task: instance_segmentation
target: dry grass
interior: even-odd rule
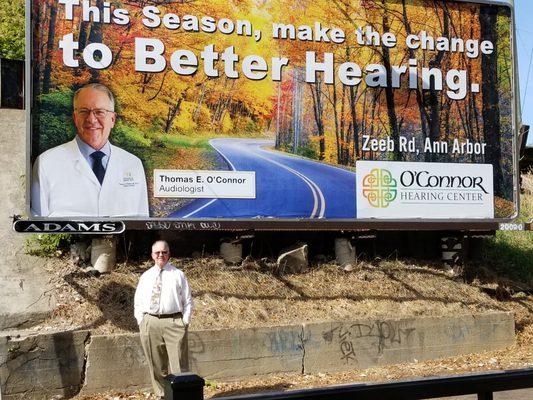
[[[530,172],[530,173],[522,175],[522,191],[523,189],[525,195],[533,196],[533,172]]]
[[[520,203],[521,213],[524,218],[529,221],[533,220],[533,171],[527,174],[523,174],[521,177],[522,179],[521,186],[522,192],[520,198]]]
[[[526,174],[522,175],[522,192],[520,196],[520,201],[521,215],[525,222],[533,222],[533,172]]]
[[[460,313],[481,312],[500,309],[500,305],[474,287],[454,281],[443,272],[427,266],[423,267],[397,262],[385,261],[374,265],[361,263],[357,271],[346,273],[334,265],[322,265],[303,274],[277,276],[256,271],[228,271],[220,266],[213,270],[213,265],[208,269],[191,265],[184,268],[190,280],[195,296],[197,311],[201,318],[193,327],[200,329],[237,326],[244,327],[292,324],[307,322],[373,317],[428,315],[447,315]],[[204,260],[204,264],[208,265],[210,261]]]
[[[431,265],[417,265],[400,261],[382,261],[374,263],[360,263],[355,271],[345,272],[335,265],[327,264],[316,266],[303,274],[275,275],[266,270],[270,265],[248,262],[241,269],[226,267],[219,258],[175,260],[175,264],[185,271],[192,289],[195,305],[191,326],[192,330],[271,326],[334,320],[345,320],[357,318],[451,315],[489,312],[497,310],[512,311],[517,314],[519,324],[526,326],[531,323],[532,297],[522,293],[508,294],[506,301],[498,301],[486,293],[497,293],[489,283],[482,288],[477,281],[467,284],[450,277],[447,273]],[[67,260],[62,260],[60,265],[54,266],[56,307],[51,317],[36,329],[90,329],[99,334],[118,332],[137,332],[137,326],[133,316],[133,296],[139,276],[150,264],[121,265],[112,273],[96,277],[88,275]]]

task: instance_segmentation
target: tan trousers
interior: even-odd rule
[[[148,362],[153,389],[156,396],[164,396],[164,379],[166,375],[178,373],[187,368],[186,363],[187,354],[186,353],[186,328],[181,317],[169,318],[158,318],[145,313],[140,326],[140,337],[142,346]]]

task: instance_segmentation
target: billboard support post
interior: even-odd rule
[[[117,240],[116,236],[107,235],[100,238],[93,238],[91,244],[91,263],[94,269],[101,273],[107,273],[112,271],[116,264]]]
[[[230,241],[226,239],[222,239],[220,246],[220,254],[222,258],[226,264],[237,264],[241,262],[243,258],[242,255],[243,251],[243,247],[242,242],[238,240]]]
[[[356,258],[356,249],[350,238],[335,238],[335,251],[336,261],[339,266],[346,271],[349,271],[354,269],[357,263]]]
[[[441,238],[442,261],[447,268],[456,275],[460,275],[459,270],[462,265],[464,260],[463,247],[464,237],[461,235],[449,235]]]

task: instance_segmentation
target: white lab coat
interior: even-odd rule
[[[32,212],[33,216],[60,217],[128,217],[137,216],[148,217],[149,213],[148,204],[146,179],[143,167],[140,159],[120,148],[112,145],[104,179],[101,186],[88,162],[81,153],[75,139],[69,142],[48,150],[39,156],[35,162],[33,167],[31,193]]]

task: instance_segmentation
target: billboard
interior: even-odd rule
[[[268,221],[451,220],[512,218],[517,212],[515,134],[516,129],[515,66],[513,47],[512,9],[509,5],[452,1],[406,0],[350,0],[343,2],[295,0],[167,0],[163,1],[31,0],[31,104],[30,153],[28,170],[29,212],[33,218],[117,219],[182,221],[187,219]]]

